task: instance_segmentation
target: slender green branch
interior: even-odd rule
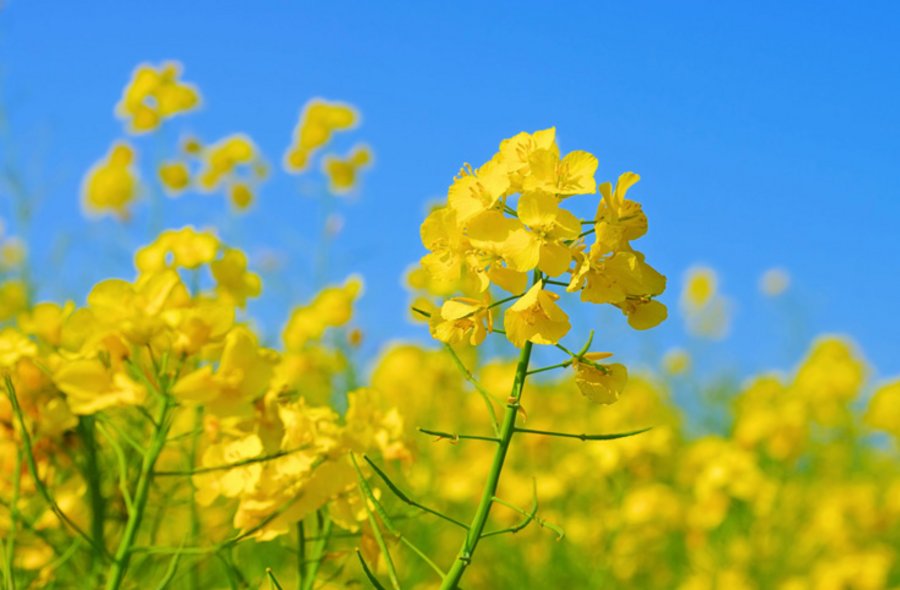
[[[34,456],[32,442],[11,378],[6,374],[5,383],[8,395],[21,432],[22,442],[25,452],[25,457],[27,466],[36,488],[51,510],[60,522],[72,530],[100,554],[108,559],[108,554],[104,548],[98,544],[70,518],[60,508],[39,476],[36,460]]]
[[[423,428],[420,427],[416,429],[423,434],[434,436],[440,439],[449,439],[453,444],[461,440],[476,440],[492,442],[499,442],[499,438],[486,436],[451,433]]]
[[[366,481],[361,472],[354,456],[351,453],[351,459],[354,467],[357,473],[360,489],[360,494],[367,516],[371,529],[385,562],[388,572],[389,579],[394,590],[400,590],[399,580],[392,557],[391,556],[380,527],[369,505],[369,498],[374,496],[371,492]]]
[[[77,429],[84,445],[85,459],[83,470],[83,475],[87,484],[91,510],[91,536],[99,546],[105,547],[104,535],[105,517],[105,501],[102,495],[100,469],[98,458],[98,448],[95,433],[95,419],[91,416],[81,416],[79,420]]]
[[[558,538],[557,540],[562,540],[565,536],[565,532],[559,527],[542,519],[532,516],[531,518],[543,528],[547,528],[553,531],[557,534]],[[506,507],[524,516],[528,517],[530,513],[527,512],[515,505],[505,501],[498,497],[494,497],[493,501]]]
[[[359,549],[356,549],[356,554],[363,570],[365,575],[376,590],[386,590],[382,584],[378,580],[374,575],[365,561]]]
[[[282,450],[266,455],[241,460],[229,463],[186,470],[154,471],[154,476],[192,476],[207,473],[232,469],[257,463],[265,462],[280,458],[309,448],[309,445],[287,450]]]
[[[129,517],[134,509],[134,504],[128,486],[127,461],[123,449],[111,434],[107,430],[103,423],[96,423],[97,431],[101,433],[109,442],[117,459],[118,477],[118,486]]]
[[[321,537],[314,548],[315,557],[311,564],[309,564],[308,573],[303,590],[313,590],[318,573],[319,568],[325,556],[325,551],[332,534],[332,521],[328,516],[324,509],[320,509],[317,513],[318,536]]]
[[[468,526],[462,522],[411,499],[394,484],[384,471],[379,468],[368,456],[364,455],[363,457],[385,484],[389,487],[396,497],[405,503],[418,509],[433,515],[464,529],[468,530]]]
[[[523,520],[513,526],[503,529],[487,532],[482,535],[482,538],[504,534],[514,534],[522,530],[535,520],[538,509],[538,501],[537,496],[536,481],[533,480],[533,497],[531,509],[527,513],[523,515]],[[499,500],[495,497],[493,501],[497,502]]]
[[[271,567],[266,567],[266,573],[268,578],[270,582],[270,586],[276,590],[283,590],[283,588],[275,576]]]
[[[638,435],[647,432],[653,428],[649,427],[637,430],[619,433],[605,434],[582,434],[548,431],[516,427],[515,432],[576,439],[583,441],[604,441],[625,438]]]
[[[306,544],[303,519],[301,519],[296,524],[296,529],[298,538],[297,561],[297,586],[298,590],[302,590],[304,586],[304,581],[306,569]]]
[[[528,371],[528,376],[556,369],[569,367],[571,364],[571,360],[549,366],[531,370]]]
[[[509,400],[505,413],[500,435],[500,439],[480,501],[456,559],[445,577],[441,590],[449,590],[456,589],[466,569],[471,561],[478,544],[481,539],[493,504],[501,473],[512,438],[515,433],[515,427],[533,346],[531,342],[526,342],[520,354]]]
[[[480,383],[462,361],[457,354],[449,344],[444,345],[450,354],[455,364],[466,380],[473,386],[483,399],[484,403],[488,410],[492,427],[496,436],[500,436],[500,431],[498,419],[494,406],[494,401],[490,394]]]
[[[364,477],[359,467],[355,458],[351,455],[355,469],[356,469],[361,489],[365,497],[375,508],[375,510],[385,527],[391,534],[395,536],[410,549],[428,565],[443,579],[445,574],[441,568],[436,564],[417,546],[404,536],[397,526],[393,523],[393,518],[389,516],[383,506],[374,495],[368,482]]]
[[[164,447],[171,423],[171,410],[173,406],[164,393],[160,392],[164,400],[160,405],[159,416],[155,422],[159,425],[155,430],[147,451],[143,458],[140,472],[133,497],[134,509],[129,516],[112,564],[109,569],[106,586],[106,590],[118,590],[122,583],[128,568],[132,552],[132,548],[141,524],[149,498],[155,464]]]

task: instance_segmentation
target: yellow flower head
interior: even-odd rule
[[[138,195],[138,177],[134,166],[135,152],[131,146],[123,142],[117,142],[112,147],[106,157],[92,167],[85,177],[82,188],[82,201],[86,211],[94,215],[113,214],[121,218],[128,217],[128,208]]]
[[[142,64],[137,67],[116,108],[116,116],[126,121],[129,132],[139,134],[154,130],[166,119],[197,108],[200,102],[200,94],[194,86],[180,81],[181,65],[177,62],[170,61],[155,67],[150,64]]]
[[[483,342],[487,334],[492,328],[492,317],[490,309],[486,307],[485,302],[466,298],[455,298],[445,301],[440,309],[431,318],[430,325],[432,336],[436,339],[452,345],[467,343],[476,346]]]
[[[172,195],[176,195],[184,191],[190,185],[190,172],[186,163],[181,161],[175,161],[163,162],[158,171],[160,181],[167,193]]]
[[[354,107],[340,102],[333,102],[322,99],[312,99],[304,106],[294,132],[293,141],[284,156],[284,167],[289,172],[298,173],[308,169],[310,159],[313,153],[328,143],[335,132],[351,129],[358,123],[359,116]]]
[[[570,330],[571,325],[566,314],[556,303],[559,298],[558,294],[543,290],[543,282],[539,282],[534,285],[506,311],[504,318],[504,327],[508,339],[516,346],[521,348],[528,341],[539,344],[555,344]]]
[[[606,365],[600,365],[595,362],[610,357],[610,353],[589,353],[584,355],[584,360],[575,360],[572,365],[575,372],[575,382],[582,394],[591,401],[602,404],[612,404],[618,400],[627,383],[628,373],[624,365],[617,363]]]
[[[138,250],[135,256],[135,266],[143,273],[157,272],[166,268],[176,267],[190,269],[195,269],[202,265],[212,263],[219,249],[219,240],[211,230],[196,231],[191,225],[177,230],[167,230],[162,232],[153,243]]]
[[[353,304],[362,292],[363,284],[360,277],[353,275],[347,279],[343,285],[326,287],[316,295],[311,303],[306,306],[297,307],[292,313],[282,335],[286,350],[299,350],[309,341],[314,341],[320,339],[327,328],[342,326],[349,322],[352,316]]]
[[[329,189],[333,194],[340,195],[348,193],[354,189],[358,182],[359,171],[371,165],[372,157],[370,149],[366,146],[361,145],[355,147],[346,157],[342,158],[332,155],[326,155],[322,161],[322,168],[329,180]]]

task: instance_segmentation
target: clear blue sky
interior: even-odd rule
[[[360,320],[374,341],[423,333],[407,323],[400,274],[422,254],[417,232],[426,202],[442,194],[461,163],[488,158],[502,137],[556,124],[563,149],[587,149],[599,155],[601,180],[632,169],[644,177],[634,194],[651,216],[651,232],[642,245],[653,263],[677,283],[685,268],[700,261],[719,269],[737,310],[731,338],[721,345],[745,368],[793,365],[779,339],[778,310],[757,295],[756,282],[762,270],[778,264],[791,270],[795,288],[792,298],[808,334],[827,332],[851,333],[883,375],[900,373],[900,236],[900,199],[896,177],[900,159],[900,4],[889,2],[713,2],[573,3],[397,2],[242,3],[218,2],[63,2],[11,0],[0,12],[0,58],[3,103],[10,118],[13,155],[43,196],[31,236],[39,263],[54,249],[83,249],[91,254],[71,257],[58,279],[70,296],[108,274],[130,275],[128,253],[103,259],[101,246],[121,233],[114,222],[90,224],[79,216],[78,191],[82,174],[122,132],[111,111],[133,67],[139,62],[178,59],[205,96],[205,108],[184,123],[207,139],[242,130],[254,137],[275,163],[279,161],[302,103],[314,95],[349,101],[362,109],[364,124],[342,147],[362,138],[373,146],[377,159],[359,202],[344,208],[347,220],[331,279],[356,270],[366,275],[367,289]],[[227,231],[249,248],[295,249],[308,241],[318,218],[314,202],[296,195],[296,182],[283,176],[267,185],[254,212]],[[170,225],[212,220],[202,207],[223,209],[221,200],[196,202],[172,209]],[[298,261],[289,263],[296,285],[271,290],[273,307],[310,294]],[[653,336],[658,347],[681,341],[683,337],[677,319]],[[616,321],[605,331],[613,336],[624,332]],[[666,297],[675,307],[677,288]]]

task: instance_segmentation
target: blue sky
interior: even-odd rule
[[[405,322],[407,298],[399,280],[405,268],[422,254],[417,232],[427,202],[442,195],[461,163],[484,161],[504,136],[556,125],[562,149],[587,149],[600,157],[599,179],[613,179],[628,169],[643,175],[633,193],[651,217],[651,232],[641,243],[651,262],[673,280],[666,301],[676,307],[678,282],[685,269],[698,261],[717,268],[736,311],[730,338],[703,348],[744,370],[795,364],[802,345],[796,341],[825,331],[851,334],[882,375],[900,373],[900,317],[894,305],[900,286],[900,201],[894,172],[900,168],[900,4],[886,2],[622,3],[386,3],[60,2],[11,0],[0,12],[0,60],[3,106],[10,122],[1,148],[41,197],[30,237],[38,264],[47,269],[62,251],[65,263],[43,295],[80,297],[89,283],[110,275],[131,275],[128,248],[147,240],[146,224],[123,229],[111,221],[89,223],[81,218],[77,197],[82,175],[123,132],[111,111],[135,64],[178,58],[206,98],[203,110],[170,126],[159,138],[138,142],[142,151],[166,150],[184,128],[211,140],[238,130],[252,135],[274,164],[279,162],[302,104],[315,95],[352,102],[363,112],[363,126],[337,144],[339,151],[362,139],[373,147],[377,158],[358,201],[339,205],[347,224],[331,256],[330,279],[361,271],[368,285],[359,320],[374,343],[390,338],[422,336],[422,329]],[[254,312],[275,327],[281,309],[310,295],[314,281],[301,251],[314,242],[320,217],[316,201],[298,195],[298,180],[280,175],[265,186],[255,211],[228,224],[224,234],[252,251],[287,251],[285,284],[276,284]],[[611,350],[656,351],[686,340],[677,318],[641,342],[627,340],[621,319],[607,313],[593,319]],[[225,217],[223,201],[195,197],[167,205],[165,225],[214,222]],[[760,272],[775,265],[790,269],[794,285],[788,302],[763,301],[755,289]],[[789,341],[786,315],[803,327]]]

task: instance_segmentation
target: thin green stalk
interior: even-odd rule
[[[81,416],[79,420],[77,429],[84,445],[85,461],[83,468],[83,474],[87,484],[89,500],[91,511],[91,524],[90,529],[92,537],[98,546],[105,547],[104,535],[105,515],[105,508],[106,504],[102,494],[100,470],[98,458],[98,447],[95,432],[95,419],[91,416]],[[100,565],[95,554],[94,567]]]
[[[479,382],[465,365],[457,354],[449,344],[445,344],[445,347],[450,354],[455,364],[464,377],[476,390],[482,398],[484,403],[488,410],[492,428],[496,436],[500,437],[500,431],[498,419],[494,407],[494,401],[490,394]]]
[[[202,434],[203,420],[203,406],[198,406],[195,410],[191,442],[188,458],[189,462],[189,469],[194,470],[199,450],[200,436]],[[199,514],[195,498],[196,494],[196,486],[192,478],[190,481],[190,518],[191,522],[190,531],[190,545],[196,545],[199,540],[201,530]],[[190,590],[199,590],[200,586],[199,571],[199,562],[195,562],[189,570],[188,581],[188,586]]]
[[[6,584],[7,590],[16,590],[14,559],[15,553],[15,542],[17,531],[18,510],[16,508],[18,504],[19,500],[21,485],[21,477],[22,455],[21,450],[17,450],[15,460],[13,479],[13,491],[11,501],[11,506],[8,532],[5,549],[5,566]]]
[[[649,431],[652,427],[626,432],[606,434],[585,434],[569,433],[522,428],[516,427],[515,432],[541,435],[555,437],[569,438],[581,440],[582,442],[589,441],[606,441],[613,440],[635,436]]]
[[[470,563],[479,542],[482,537],[495,497],[506,456],[513,436],[519,411],[521,397],[526,379],[533,346],[531,342],[526,342],[519,357],[509,402],[506,409],[499,438],[499,442],[482,496],[464,541],[456,558],[441,586],[441,590],[451,590],[456,589],[466,569]]]
[[[325,551],[331,537],[332,525],[331,520],[325,512],[320,509],[317,513],[318,532],[317,533],[320,539],[314,546],[315,559],[309,564],[308,573],[302,590],[312,590],[314,586],[318,574],[318,570],[325,556]]]
[[[61,509],[39,476],[36,460],[34,456],[31,438],[11,379],[7,374],[5,381],[7,391],[20,431],[27,467],[37,490],[59,521],[71,529],[97,551],[106,556],[105,548],[99,545],[67,515]]]
[[[125,529],[112,563],[109,569],[106,586],[106,590],[117,590],[121,585],[128,568],[131,555],[131,550],[142,522],[149,497],[155,463],[164,448],[170,425],[170,412],[172,407],[168,402],[164,401],[161,406],[159,416],[156,421],[158,425],[142,462],[141,469],[134,495],[134,509],[126,522]]]
[[[297,566],[297,586],[298,590],[302,590],[304,586],[304,582],[306,566],[306,544],[303,519],[302,519],[297,522],[296,528],[298,539]]]

